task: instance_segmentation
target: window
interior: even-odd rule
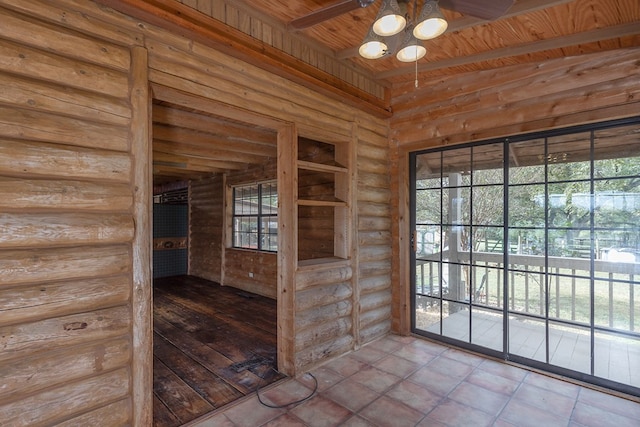
[[[640,349],[640,118],[526,135],[411,153],[413,246],[412,279],[413,331],[491,355],[589,381],[631,394],[640,395],[640,376],[636,375]]]
[[[277,242],[278,219],[277,215],[278,207],[277,186],[275,181],[233,187],[233,247],[274,252],[278,251]]]

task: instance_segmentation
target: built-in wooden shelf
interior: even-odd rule
[[[349,172],[347,168],[336,163],[335,165],[324,164],[307,161],[299,160],[298,163],[298,168],[301,169],[316,171],[322,172],[345,173]]]

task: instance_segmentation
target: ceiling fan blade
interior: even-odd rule
[[[454,10],[463,14],[472,16],[488,20],[494,20],[505,14],[511,7],[514,3],[514,0],[488,0],[484,1],[472,0],[441,0],[442,7],[447,9]]]
[[[371,5],[375,0],[343,0],[328,6],[327,6],[295,19],[289,22],[288,27],[294,30],[301,30],[307,28],[349,12]]]

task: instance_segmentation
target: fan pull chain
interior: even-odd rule
[[[415,88],[418,88],[418,63],[417,56],[416,54],[415,67]]]

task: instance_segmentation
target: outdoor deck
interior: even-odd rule
[[[595,333],[594,374],[599,377],[640,388],[640,338],[631,338]],[[503,315],[482,312],[473,312],[471,339],[469,335],[469,310],[462,310],[444,317],[442,324],[442,335],[462,341],[501,351],[503,343]],[[561,367],[589,374],[591,369],[590,352],[590,334],[588,329],[580,329],[557,325],[549,327],[549,363]],[[509,353],[546,363],[546,337],[544,323],[511,315],[509,325]],[[418,316],[418,328],[433,333],[440,334],[440,324],[435,316]]]

